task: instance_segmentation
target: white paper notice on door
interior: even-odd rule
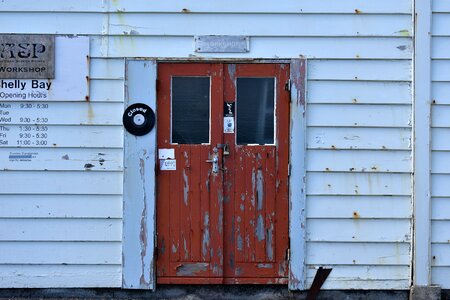
[[[175,159],[175,154],[174,149],[159,149],[158,151],[158,155],[159,159],[164,159],[162,160],[171,159]]]
[[[235,129],[234,121],[234,117],[224,117],[224,133],[234,133],[234,127]]]
[[[164,160],[160,160],[160,170],[164,170],[168,171],[172,170],[176,170],[176,160],[174,159],[166,159]]]

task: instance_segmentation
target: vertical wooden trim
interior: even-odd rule
[[[431,284],[431,217],[430,167],[431,161],[430,157],[431,143],[430,125],[431,121],[430,111],[431,93],[431,19],[432,15],[431,4],[431,0],[415,0],[415,40],[414,63],[414,89],[413,110],[414,114],[413,137],[414,185],[413,197],[414,201],[414,232],[413,255],[413,285],[426,286]]]
[[[134,136],[125,131],[124,135],[125,139],[124,160],[123,231],[122,287],[128,289],[155,289],[154,261],[155,215],[155,175],[156,153],[156,126],[149,134],[142,136]],[[125,100],[126,107],[134,103],[145,103],[156,111],[156,88],[157,66],[155,61],[135,60],[128,60],[126,64]]]
[[[305,267],[306,249],[306,236],[305,232],[306,228],[305,210],[306,198],[306,169],[305,165],[306,149],[306,124],[305,120],[306,106],[306,59],[293,59],[290,64],[291,84],[290,129],[290,160],[289,197],[290,208],[289,219],[290,257],[289,290],[302,290],[306,289],[306,271]]]

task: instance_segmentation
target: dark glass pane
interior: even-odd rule
[[[210,102],[209,98],[210,92],[210,77],[172,77],[172,143],[185,144],[194,144],[209,143],[209,128]]]
[[[274,94],[275,82],[274,78],[237,78],[237,144],[274,144]]]

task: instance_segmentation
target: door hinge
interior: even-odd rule
[[[159,255],[158,250],[158,233],[155,233],[154,238],[154,257],[155,261],[157,260]]]
[[[285,85],[285,90],[290,92],[291,90],[291,79],[288,79]]]
[[[291,175],[291,163],[288,163],[288,177],[292,176]]]
[[[286,250],[286,261],[289,262],[290,262],[290,253],[291,239],[289,235],[288,240],[288,248]]]

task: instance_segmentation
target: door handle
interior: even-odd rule
[[[204,162],[211,163],[212,163],[212,172],[214,173],[218,173],[219,171],[219,159],[218,154],[214,154],[212,159],[209,159]]]
[[[216,156],[214,156],[213,159],[209,159],[204,162],[213,163],[218,163],[218,157]]]

